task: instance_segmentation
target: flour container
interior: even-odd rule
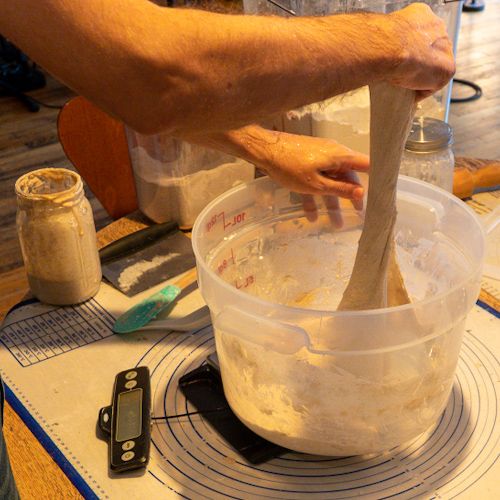
[[[435,424],[446,405],[452,386],[467,314],[478,297],[484,248],[484,234],[476,216],[463,202],[444,191],[421,181],[401,176],[398,184],[397,255],[413,303],[403,306],[374,310],[337,312],[336,308],[350,276],[362,225],[359,213],[345,206],[343,228],[332,228],[323,206],[317,223],[307,222],[298,198],[265,177],[229,191],[206,207],[195,222],[192,240],[197,263],[200,290],[211,311],[225,394],[234,412],[249,428],[270,441],[300,452],[334,456],[342,456],[380,452],[401,444],[419,435]]]
[[[177,222],[182,228],[191,228],[196,217],[207,204],[221,194],[239,183],[254,179],[255,169],[253,165],[245,161],[223,153],[188,143],[164,134],[147,136],[139,134],[127,128],[127,137],[135,181],[139,207],[142,212],[155,222],[160,223],[172,220]]]

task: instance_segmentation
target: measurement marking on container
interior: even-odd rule
[[[229,265],[233,265],[236,263],[235,260],[233,249],[231,247],[230,252],[231,256],[226,259],[223,259],[217,266],[217,270],[218,274],[222,274],[229,266]]]
[[[213,229],[217,222],[217,221],[220,217],[224,217],[224,212],[223,212],[219,214],[214,214],[207,223],[206,227],[207,231],[208,232],[209,232]]]
[[[224,211],[218,214],[214,214],[206,224],[206,229],[209,233],[215,226],[220,219],[222,222],[224,232],[228,227],[236,225],[241,223],[245,221],[246,212],[244,211],[232,216],[226,221],[226,216]]]
[[[238,278],[235,282],[235,287],[238,289],[245,288],[255,283],[255,277],[254,275],[250,275],[240,280]]]
[[[224,229],[232,225],[236,225],[243,222],[245,219],[246,212],[241,212],[233,216],[232,220],[226,223],[225,218],[223,218],[224,224]]]

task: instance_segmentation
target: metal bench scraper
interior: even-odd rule
[[[102,270],[104,277],[123,293],[130,297],[155,286],[162,282],[179,275],[195,266],[195,259],[192,249],[190,238],[180,231],[174,223],[165,223],[140,230],[103,248],[100,253]]]

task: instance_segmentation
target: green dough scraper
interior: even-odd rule
[[[113,331],[117,333],[128,333],[133,332],[143,327],[156,317],[160,313],[171,306],[182,290],[192,284],[196,279],[196,269],[193,268],[182,276],[182,277],[134,306],[119,317],[115,322],[113,326]]]

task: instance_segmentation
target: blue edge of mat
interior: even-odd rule
[[[57,446],[24,406],[8,386],[4,383],[5,387],[6,399],[11,406],[53,459],[82,495],[86,499],[100,499],[93,491],[74,467],[59,449]],[[498,318],[500,318],[500,313],[485,303],[478,300],[476,304]]]

